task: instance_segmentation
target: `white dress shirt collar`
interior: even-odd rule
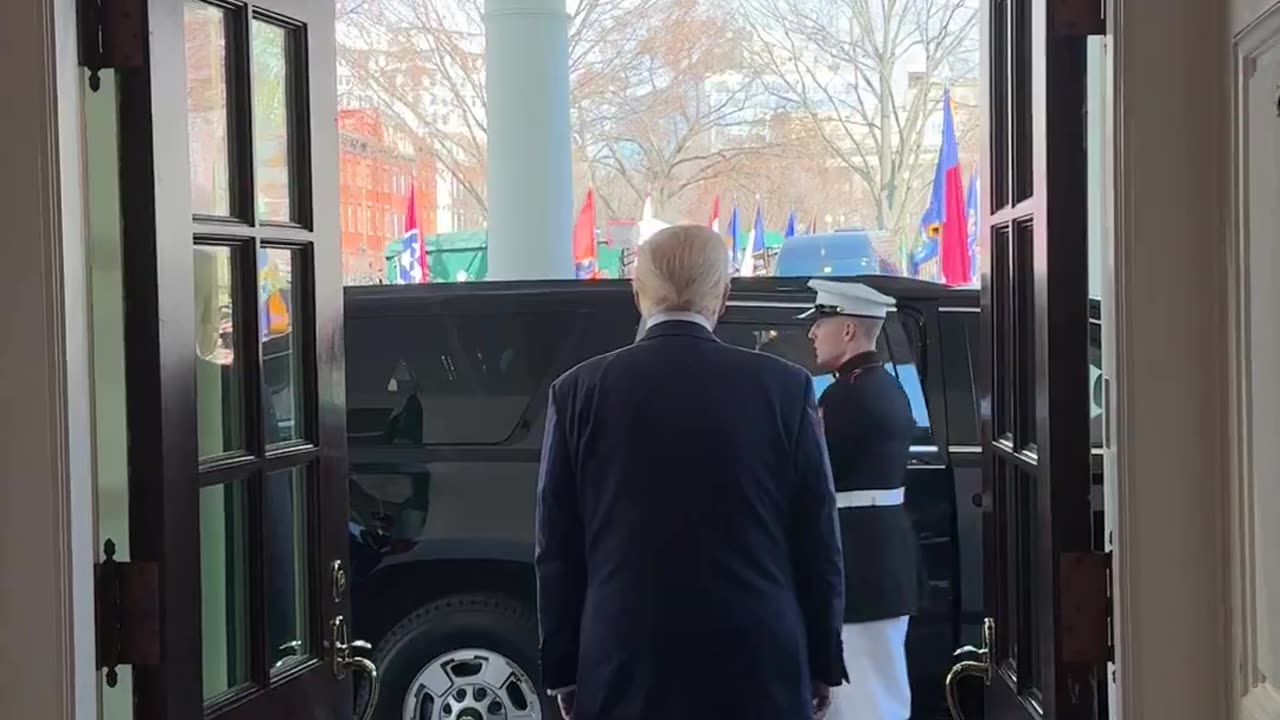
[[[672,312],[663,312],[657,313],[647,318],[645,325],[646,332],[658,324],[671,321],[678,321],[696,323],[709,331],[713,331],[713,327],[710,322],[705,317],[698,313],[681,311],[674,311]]]

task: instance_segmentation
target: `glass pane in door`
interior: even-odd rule
[[[293,468],[269,474],[264,483],[264,511],[267,548],[267,626],[273,673],[286,670],[299,659],[307,657],[311,651],[308,629],[310,614],[309,602],[308,511],[307,474],[305,468]]]
[[[249,619],[249,582],[247,506],[243,480],[201,488],[199,496],[202,661],[203,695],[206,700],[214,699],[250,682]]]
[[[260,219],[273,222],[289,222],[295,220],[292,199],[290,136],[289,130],[292,71],[290,48],[292,44],[291,30],[255,17],[252,23],[253,105],[254,135],[257,159],[257,208]]]
[[[236,320],[240,311],[234,291],[237,265],[233,248],[229,246],[197,245],[194,252],[197,424],[199,455],[205,458],[245,449],[244,404],[244,363],[236,354],[241,341]]]
[[[303,271],[303,253],[295,248],[266,247],[259,251],[260,310],[263,341],[262,354],[264,385],[264,422],[267,446],[303,439],[305,435],[304,399],[306,395],[303,376],[304,359],[303,330],[306,326],[304,302],[294,273]]]
[[[228,89],[229,63],[228,45],[233,16],[228,10],[202,2],[186,2],[184,16],[187,78],[187,110],[190,151],[190,168],[192,212],[198,215],[231,216],[232,208]]]

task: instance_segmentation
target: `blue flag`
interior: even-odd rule
[[[979,184],[979,177],[975,169],[971,176],[967,194],[966,209],[966,214],[968,222],[968,242],[971,264],[971,278],[977,283],[979,270],[979,199],[980,195]]]
[[[763,213],[761,208],[758,204],[754,219],[752,243],[750,251],[751,256],[765,251],[765,233]]]
[[[969,229],[966,222],[962,183],[950,92],[946,88],[942,100],[943,125],[941,141],[930,201],[921,218],[920,229],[923,241],[921,247],[911,258],[911,273],[917,275],[921,266],[935,257],[939,259],[942,279],[949,284],[964,285],[971,281],[971,255],[966,235]]]
[[[727,232],[735,264],[739,264],[741,249],[739,221],[738,216],[738,209],[735,203],[732,210],[728,225]]]
[[[910,256],[909,269],[911,277],[918,277],[921,267],[926,263],[935,258],[938,254],[939,243],[937,237],[932,237],[922,233],[922,245]]]
[[[947,139],[945,135],[947,127],[944,127],[944,134],[933,181],[930,201],[921,218],[920,224],[922,236],[928,239],[936,239],[940,237],[942,224],[945,218],[945,203],[944,192],[946,171],[955,154],[954,150],[950,153],[953,157],[947,157]],[[949,115],[950,99],[949,88],[943,93],[944,126]]]
[[[783,233],[784,242],[797,234],[796,221],[796,215],[793,210],[789,215]]]

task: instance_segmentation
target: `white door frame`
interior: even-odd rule
[[[1280,350],[1275,333],[1266,330],[1276,322],[1276,305],[1280,295],[1273,273],[1278,261],[1274,223],[1280,214],[1270,197],[1280,186],[1275,157],[1280,141],[1276,136],[1280,123],[1276,118],[1275,56],[1280,39],[1280,3],[1268,6],[1252,1],[1236,3],[1230,26],[1235,37],[1232,49],[1233,221],[1228,273],[1232,389],[1228,396],[1231,418],[1231,459],[1228,478],[1230,501],[1231,640],[1238,667],[1232,687],[1247,720],[1280,720],[1280,682],[1274,645],[1280,619],[1273,616],[1276,583],[1280,578],[1280,549],[1273,543],[1279,520],[1269,512],[1277,502],[1275,428],[1270,425],[1279,397],[1275,373],[1267,372]],[[1272,607],[1259,607],[1259,600]]]
[[[5,118],[0,136],[0,216],[4,223],[0,269],[0,443],[0,697],[5,716],[64,720],[96,717],[97,695],[93,633],[92,570],[94,543],[91,463],[89,363],[83,229],[79,96],[74,0],[10,0],[0,4],[0,67],[5,68]]]
[[[1231,295],[1227,271],[1231,250],[1231,154],[1228,4],[1214,0],[1118,0],[1111,20],[1115,41],[1115,241],[1114,254],[1116,366],[1114,373],[1115,460],[1118,468],[1115,560],[1118,717],[1128,719],[1211,720],[1239,717],[1233,682],[1238,654],[1231,641],[1229,505],[1231,351],[1228,308]]]
[[[1213,0],[1116,0],[1112,20],[1115,57],[1115,345],[1113,432],[1117,468],[1116,565],[1119,718],[1213,720],[1238,716],[1240,652],[1231,597],[1231,382],[1230,326],[1231,184],[1230,6]],[[0,217],[5,221],[0,280],[0,304],[6,336],[0,347],[0,579],[0,670],[6,714],[52,720],[88,720],[98,715],[91,596],[94,543],[80,114],[80,71],[76,66],[75,0],[11,0],[0,4],[0,66],[6,70],[6,122],[0,137]]]

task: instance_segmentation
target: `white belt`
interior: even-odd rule
[[[895,489],[881,490],[865,490],[836,492],[836,504],[838,508],[850,508],[888,506],[898,506],[904,504],[905,494],[905,488],[900,487]]]

